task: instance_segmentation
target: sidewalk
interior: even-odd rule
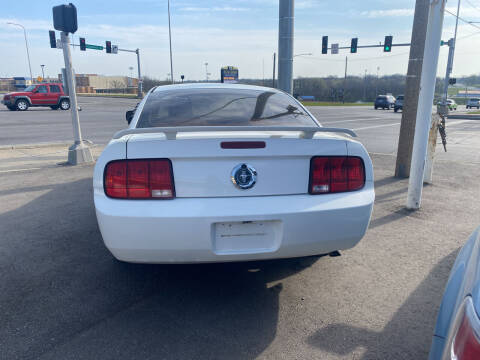
[[[7,147],[0,147],[0,173],[17,172],[22,171],[37,170],[50,167],[55,167],[60,164],[64,165],[68,158],[68,148],[72,143],[58,143],[56,144],[22,145]],[[97,159],[101,153],[104,147],[103,145],[91,145],[91,151],[94,159]]]

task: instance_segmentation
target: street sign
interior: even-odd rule
[[[85,46],[87,49],[102,50],[105,48],[102,46],[96,45],[86,44]]]
[[[339,44],[337,43],[333,44],[331,46],[331,54],[339,54]]]
[[[112,45],[112,53],[114,54],[118,54],[118,45]]]
[[[42,82],[43,80],[44,79],[40,76],[37,77],[37,82]]]

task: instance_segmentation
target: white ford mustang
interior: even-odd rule
[[[93,179],[95,208],[99,226],[106,246],[117,259],[130,262],[153,263],[185,263],[239,261],[307,256],[325,254],[355,246],[364,235],[370,220],[374,199],[372,163],[364,147],[351,137],[356,135],[348,129],[323,128],[308,110],[289,95],[274,89],[254,86],[215,84],[181,85],[155,87],[145,97],[137,108],[128,128],[116,134],[97,161]]]

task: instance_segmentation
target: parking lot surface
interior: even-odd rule
[[[0,359],[254,359],[320,358],[325,359],[419,359],[426,358],[442,292],[457,251],[480,221],[478,209],[478,162],[438,160],[435,170],[435,185],[425,187],[423,209],[412,214],[404,209],[408,181],[393,178],[394,157],[390,155],[372,155],[375,168],[377,198],[372,221],[366,236],[355,249],[343,252],[342,256],[232,264],[192,265],[136,265],[116,262],[104,247],[96,222],[92,197],[92,165],[72,167],[53,165],[37,169],[0,173],[0,227],[2,231],[0,250],[0,338]]]

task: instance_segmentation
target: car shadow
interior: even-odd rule
[[[382,330],[378,331],[342,323],[330,324],[317,331],[308,341],[309,344],[342,357],[346,357],[359,347],[365,350],[360,359],[426,359],[431,341],[438,310],[446,283],[447,276],[459,250],[457,250],[446,256],[435,265],[431,271],[395,313],[392,318]],[[429,319],[429,322],[420,322],[419,319]],[[430,297],[432,293],[436,294],[435,298]],[[389,353],[384,353],[385,349]]]
[[[114,359],[197,359],[201,358],[216,359],[256,358],[269,346],[275,337],[279,310],[279,297],[282,290],[281,280],[312,265],[318,258],[238,263],[195,265],[143,265],[122,263],[114,260],[103,244],[95,216],[91,181],[90,177],[77,181],[49,186],[22,184],[22,192],[5,191],[0,195],[0,199],[10,211],[0,212],[0,271],[2,278],[0,285],[0,341],[3,357],[29,359],[68,359],[91,358]]]

